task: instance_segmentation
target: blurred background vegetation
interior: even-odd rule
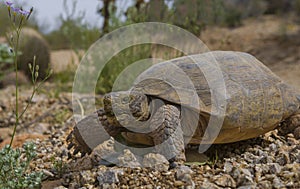
[[[72,59],[73,62],[79,61],[82,56],[93,43],[102,36],[122,26],[134,23],[145,22],[162,22],[176,25],[189,31],[198,36],[208,27],[212,26],[232,28],[242,26],[245,19],[252,18],[258,18],[265,15],[277,15],[281,17],[292,17],[296,22],[300,23],[300,0],[199,0],[131,0],[131,5],[125,10],[121,7],[117,7],[117,0],[98,0],[96,4],[101,5],[98,10],[98,14],[102,16],[103,22],[100,28],[91,25],[85,21],[85,12],[77,12],[77,1],[73,1],[73,6],[67,6],[66,0],[62,1],[65,12],[60,15],[59,20],[59,27],[49,33],[44,34],[41,32],[45,26],[39,25],[34,17],[29,21],[27,26],[39,32],[44,41],[40,42],[46,48],[40,56],[48,56],[54,51],[70,49],[74,52],[78,60]],[[99,79],[99,85],[95,91],[99,93],[104,93],[110,91],[113,83],[118,74],[123,68],[137,60],[151,57],[153,53],[149,52],[154,48],[150,45],[143,45],[138,48],[134,46],[134,50],[127,49],[123,52],[115,56],[105,68],[102,75]],[[60,85],[64,85],[64,90],[71,90],[71,85],[65,88],[65,83],[72,82],[76,66],[71,67],[63,72],[56,71],[51,80],[56,82]],[[9,22],[6,7],[0,6],[0,36],[2,36],[0,43],[5,43],[4,38],[9,30]],[[25,43],[23,51],[28,50]],[[1,66],[0,72],[5,72],[2,68],[6,66]],[[42,64],[49,64],[50,60],[49,60]],[[20,61],[23,61],[21,56]],[[28,68],[25,67],[23,71]],[[43,67],[48,68],[48,66]]]

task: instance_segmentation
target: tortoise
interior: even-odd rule
[[[139,75],[131,89],[127,91],[113,92],[106,94],[103,99],[104,107],[77,123],[67,139],[70,143],[69,149],[75,146],[74,153],[89,153],[99,144],[111,137],[116,138],[121,135],[127,142],[154,146],[158,153],[168,155],[170,163],[180,163],[185,161],[185,148],[187,144],[230,143],[253,138],[279,127],[285,132],[294,132],[295,138],[300,138],[300,94],[293,88],[285,83],[262,63],[253,56],[247,53],[228,51],[214,51],[205,53],[186,56],[155,64]],[[220,109],[225,108],[222,123],[220,129],[213,124],[208,126],[210,119],[222,117]],[[222,81],[226,90],[224,97],[225,106],[218,97],[222,97]],[[220,67],[222,77],[217,76],[216,68],[213,63]],[[210,87],[208,79],[213,80],[214,88]],[[187,84],[186,75],[192,85]],[[216,133],[209,133],[215,130],[220,130]],[[218,111],[213,111],[214,107]],[[173,67],[177,69],[169,69]]]

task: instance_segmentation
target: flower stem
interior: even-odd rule
[[[19,118],[18,107],[19,109],[18,98],[19,94],[18,93],[18,62],[17,64],[18,58],[18,54],[19,40],[21,29],[22,28],[20,28],[16,30],[16,43],[14,49],[14,57],[15,75],[15,103],[16,101],[15,108],[15,119],[16,119],[14,127],[13,132],[9,146],[10,149],[11,147],[13,142],[17,127],[19,123]]]

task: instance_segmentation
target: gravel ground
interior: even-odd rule
[[[162,168],[161,170],[139,167],[135,168],[117,167],[118,166],[111,167],[91,165],[87,156],[84,161],[78,157],[71,160],[67,160],[67,150],[64,142],[66,134],[61,128],[55,132],[49,139],[42,141],[37,141],[39,158],[31,164],[35,170],[44,170],[48,176],[47,180],[55,180],[59,179],[58,186],[62,182],[60,187],[73,188],[85,187],[86,188],[110,188],[300,188],[300,151],[299,140],[294,139],[292,133],[285,136],[278,136],[276,130],[254,139],[233,144],[221,145],[215,145],[205,154],[211,159],[204,164],[190,163],[186,166],[180,166],[174,169],[170,170]],[[55,164],[62,163],[60,167]]]

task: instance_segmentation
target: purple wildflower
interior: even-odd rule
[[[28,11],[20,9],[19,12],[21,14],[25,16],[29,15],[31,13]]]
[[[9,1],[5,1],[6,6],[10,7],[13,3]]]
[[[20,10],[20,8],[11,7],[14,12],[16,13],[20,13],[21,8]]]

